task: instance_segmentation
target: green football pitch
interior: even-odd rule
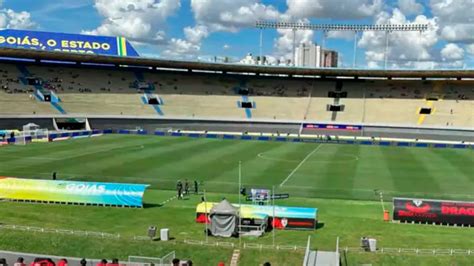
[[[0,234],[0,249],[69,256],[114,257],[125,259],[127,255],[159,257],[174,249],[180,257],[192,258],[199,265],[216,265],[219,260],[229,263],[233,248],[197,246],[182,243],[185,239],[205,240],[203,225],[194,222],[196,205],[200,202],[200,195],[193,195],[186,200],[173,200],[162,205],[164,201],[175,195],[174,189],[178,179],[200,180],[210,201],[218,201],[224,197],[237,203],[239,160],[242,165],[242,184],[248,188],[275,188],[277,192],[291,194],[289,199],[277,201],[278,205],[317,207],[320,225],[316,231],[276,231],[275,238],[269,233],[260,238],[243,238],[243,242],[252,244],[305,245],[307,237],[311,236],[313,249],[334,250],[336,237],[340,237],[340,246],[357,247],[361,236],[371,236],[377,238],[380,247],[436,249],[474,249],[474,231],[470,228],[456,228],[411,224],[383,223],[381,207],[373,190],[383,191],[386,199],[385,208],[391,210],[390,196],[411,196],[431,198],[474,200],[474,150],[367,146],[357,145],[248,141],[175,137],[107,135],[100,137],[49,143],[36,143],[24,146],[0,147],[0,176],[6,176],[50,179],[53,171],[58,172],[58,179],[152,184],[151,189],[145,193],[146,208],[140,209],[32,204],[8,202],[0,202],[0,224],[33,226],[41,228],[83,230],[110,233],[120,233],[124,238],[120,240],[106,240],[98,238],[1,229]],[[367,254],[349,253],[344,255],[344,265],[357,265],[367,263],[375,265],[474,265],[474,256],[419,256],[411,254]],[[270,261],[274,265],[302,265],[303,251],[242,249],[241,265],[258,265],[264,261]],[[128,240],[137,235],[145,235],[148,225],[170,228],[171,236],[176,239],[168,243]],[[238,239],[221,239],[209,238],[209,242],[228,241],[238,245]]]
[[[17,177],[50,178],[53,171],[57,172],[60,179],[151,184],[155,189],[173,189],[179,179],[199,180],[207,191],[234,193],[238,191],[238,163],[242,161],[242,183],[244,187],[267,188],[275,187],[276,192],[286,192],[293,196],[325,198],[360,199],[375,199],[374,190],[382,191],[388,199],[392,196],[410,196],[447,199],[474,199],[474,151],[470,149],[441,149],[305,143],[249,141],[171,137],[108,135],[102,137],[44,144],[40,143],[23,146],[1,147],[0,152],[0,175]]]

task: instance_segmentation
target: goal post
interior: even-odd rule
[[[14,140],[13,144],[16,145],[26,145],[27,141],[27,137],[25,135],[21,134],[20,135],[16,135],[14,138]]]
[[[39,129],[32,130],[22,131],[22,135],[26,138],[30,138],[31,140],[31,142],[49,142],[49,131],[48,129],[38,128]]]
[[[34,130],[30,130],[24,131],[22,132],[25,137],[29,137],[31,138],[31,142],[48,142],[49,140],[49,130],[45,128],[39,128]]]

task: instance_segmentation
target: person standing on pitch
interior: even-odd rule
[[[198,181],[196,180],[194,180],[194,190],[195,194],[198,194]]]
[[[185,179],[184,190],[184,194],[187,195],[189,194],[189,184],[188,179]]]
[[[178,179],[177,186],[178,199],[182,199],[182,193],[183,185],[181,181],[179,180]]]
[[[52,180],[56,180],[57,178],[57,174],[58,173],[54,172],[52,174]]]

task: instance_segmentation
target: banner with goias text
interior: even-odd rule
[[[140,184],[110,183],[73,181],[51,180],[29,179],[10,177],[0,177],[0,199],[23,201],[59,203],[87,204],[96,205],[114,206],[143,207],[143,198],[145,190],[150,185]]]

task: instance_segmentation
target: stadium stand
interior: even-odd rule
[[[315,122],[415,126],[428,126],[458,128],[472,128],[474,124],[474,81],[447,80],[449,81],[395,80],[313,79],[269,76],[219,75],[210,73],[157,71],[132,68],[128,70],[109,67],[50,64],[12,63],[5,62],[0,64],[1,85],[0,96],[0,113],[14,115],[54,115],[64,113],[83,116],[94,115],[123,115],[149,117],[238,119],[278,121],[308,121]],[[36,90],[57,95],[58,101],[50,104],[38,99]],[[24,79],[33,79],[42,85],[33,85],[24,82]]]

